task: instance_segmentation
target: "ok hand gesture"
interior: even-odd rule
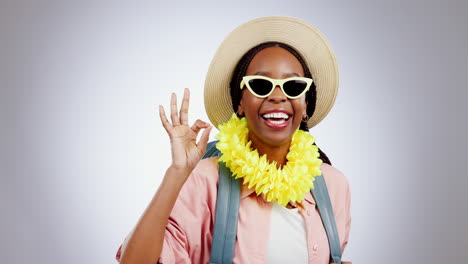
[[[167,119],[163,106],[159,105],[159,112],[162,124],[169,136],[171,141],[172,161],[172,167],[178,170],[183,170],[190,173],[197,164],[206,150],[206,146],[209,138],[209,134],[212,128],[209,124],[198,119],[190,128],[188,124],[188,118],[189,100],[190,94],[189,89],[185,88],[181,107],[179,114],[177,110],[177,99],[174,92],[171,96],[171,102],[170,107],[171,115],[170,115],[172,123]],[[201,129],[205,129],[202,134],[198,142],[196,142],[197,136]]]

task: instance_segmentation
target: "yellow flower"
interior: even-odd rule
[[[230,168],[233,177],[237,178],[243,178],[243,183],[247,184],[248,188],[253,188],[258,195],[263,194],[266,201],[271,202],[276,202],[280,205],[285,206],[290,202],[301,202],[308,191],[314,188],[313,182],[316,176],[321,175],[320,165],[322,162],[319,158],[318,147],[313,145],[315,138],[307,132],[297,129],[293,135],[289,151],[286,157],[287,161],[286,165],[278,169],[275,162],[269,164],[266,155],[259,156],[258,150],[251,150],[251,143],[248,139],[248,133],[247,122],[245,118],[239,119],[234,113],[229,121],[219,126],[220,132],[216,137],[219,141],[216,146],[220,150],[222,154],[219,160],[225,162],[227,167]]]

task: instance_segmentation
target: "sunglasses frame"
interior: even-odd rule
[[[290,99],[296,99],[304,95],[310,88],[313,82],[313,79],[305,77],[300,77],[296,76],[283,79],[275,79],[260,75],[252,75],[250,76],[243,76],[242,80],[240,84],[240,88],[241,90],[246,86],[251,93],[257,97],[261,98],[265,98],[272,94],[276,87],[279,86],[286,97]],[[298,80],[305,81],[307,86],[306,87],[303,92],[296,96],[290,96],[284,91],[283,84],[287,82],[294,80]],[[264,95],[259,95],[255,92],[253,90],[250,86],[249,81],[255,79],[261,79],[269,81],[272,83],[272,87],[270,92],[268,94]]]

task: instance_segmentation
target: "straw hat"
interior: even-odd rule
[[[315,27],[302,20],[290,17],[276,16],[256,18],[241,25],[235,29],[227,36],[218,49],[211,63],[205,80],[204,99],[206,112],[210,120],[215,127],[228,121],[232,115],[233,111],[229,85],[234,70],[239,60],[247,51],[261,43],[272,41],[285,43],[294,48],[304,59],[310,70],[317,89],[317,99],[315,112],[308,122],[308,127],[311,128],[320,122],[330,111],[334,103],[338,89],[338,69],[334,53],[322,33]]]

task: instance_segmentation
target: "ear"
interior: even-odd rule
[[[308,101],[306,97],[304,100],[303,113],[306,114],[307,114],[307,111]]]
[[[243,100],[241,99],[239,104],[237,112],[236,111],[237,116],[242,117],[244,116],[244,113]]]

